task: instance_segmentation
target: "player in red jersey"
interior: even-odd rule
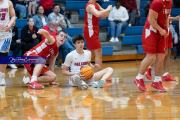
[[[31,49],[24,54],[24,56],[44,56],[48,58],[49,60],[49,69],[44,66],[44,64],[24,64],[24,65],[29,73],[32,77],[33,78],[25,77],[24,76],[23,80],[25,84],[29,84],[28,87],[30,89],[39,89],[44,87],[45,86],[38,84],[41,83],[48,83],[52,85],[52,84],[56,84],[58,83],[54,83],[56,76],[53,72],[54,72],[54,69],[55,61],[59,51],[59,46],[63,44],[65,41],[67,37],[67,33],[64,31],[60,31],[59,35],[55,36],[57,37],[55,38],[48,33],[49,32],[43,29],[41,29],[37,32],[40,34],[42,34],[47,38],[44,40],[36,46]]]
[[[144,74],[146,71],[148,67],[154,60],[156,57],[155,64],[155,79],[151,85],[151,87],[152,87],[160,91],[166,91],[162,84],[161,75],[163,64],[164,59],[165,55],[165,42],[164,37],[167,37],[169,34],[168,29],[166,25],[167,19],[169,15],[173,5],[172,0],[154,0],[151,5],[150,8],[148,17],[143,30],[142,40],[143,44],[143,50],[146,52],[146,56],[141,63],[139,73],[134,80],[134,83],[137,85],[138,89],[144,92],[148,90],[147,89],[145,86],[144,81]]]
[[[170,76],[169,71],[170,58],[171,52],[172,47],[173,49],[172,38],[172,33],[169,26],[171,23],[171,21],[175,21],[179,20],[179,16],[175,17],[171,17],[171,15],[167,20],[167,28],[169,28],[169,36],[165,38],[165,52],[164,67],[164,72],[163,76],[162,81],[172,82],[176,82],[178,80]],[[152,79],[151,73],[152,69],[153,64],[154,66],[154,60],[148,68],[145,74],[146,78],[150,80]]]
[[[101,17],[103,19],[109,16],[109,11],[113,10],[112,5],[110,5],[104,10],[100,5],[95,2],[98,0],[89,0],[85,7],[85,18],[84,31],[84,35],[87,45],[87,49],[91,51],[92,55],[92,59],[95,55],[95,64],[99,64],[100,66],[100,71],[102,68],[102,50],[99,38],[99,17]]]

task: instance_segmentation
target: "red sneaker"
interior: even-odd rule
[[[113,80],[110,78],[105,82],[111,82]]]
[[[138,89],[143,92],[147,91],[147,88],[145,87],[144,80],[142,79],[136,79],[135,77],[134,82],[137,86]]]
[[[44,88],[44,86],[40,84],[36,81],[29,83],[28,88],[29,89],[40,89]]]
[[[150,68],[149,67],[145,73],[146,78],[150,80],[152,80],[152,76],[151,73],[152,69]]]
[[[151,85],[151,87],[152,87],[159,91],[165,91],[163,92],[167,91],[163,86],[161,81],[157,82],[153,82]]]
[[[171,82],[177,82],[177,79],[174,78],[170,76],[170,74],[165,75],[167,76],[163,76],[162,81]]]

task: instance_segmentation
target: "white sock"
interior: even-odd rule
[[[147,67],[152,69],[152,67],[151,66]]]
[[[33,101],[37,101],[37,97],[31,96],[31,97]]]
[[[31,81],[32,82],[37,81],[37,76],[32,76]]]
[[[165,76],[170,73],[167,72],[162,75]]]
[[[155,78],[154,82],[158,82],[161,81],[161,77],[159,76],[155,76]]]
[[[144,77],[144,75],[138,74],[136,77],[136,79],[143,79]]]

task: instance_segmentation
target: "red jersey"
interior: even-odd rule
[[[173,4],[172,0],[168,1],[164,0],[154,0],[151,4],[150,9],[158,13],[157,22],[160,27],[164,29],[166,29],[165,25],[166,23],[166,19],[170,14]],[[145,24],[145,28],[149,29],[151,25],[149,24],[148,19],[147,17],[147,20]],[[149,15],[148,16],[149,18]]]
[[[95,30],[93,29],[98,30],[99,30],[99,18],[95,16],[90,13],[87,12],[86,9],[88,5],[94,5],[95,7],[96,10],[97,8],[98,12],[100,8],[98,4],[97,3],[93,4],[93,3],[89,1],[86,5],[85,8],[85,22],[84,27],[87,28]]]
[[[33,52],[35,52],[37,55],[47,57],[47,59],[51,57],[53,57],[57,55],[59,51],[59,47],[57,47],[57,41],[56,38],[54,43],[50,45],[44,42],[46,41],[44,40],[37,45],[31,49],[26,53],[24,53],[28,55],[27,56]]]

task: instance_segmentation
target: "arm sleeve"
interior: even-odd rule
[[[123,10],[123,13],[125,17],[120,19],[122,20],[120,21],[126,22],[129,18],[128,12],[127,11],[125,7]]]
[[[111,11],[110,12],[108,19],[109,21],[113,21],[114,20],[113,17],[113,10]]]
[[[28,37],[27,32],[25,28],[23,28],[21,32],[21,36],[22,42],[28,42],[32,40],[33,39],[31,35],[31,37]]]
[[[158,0],[154,1],[151,3],[150,9],[158,13],[159,13],[163,5],[161,1],[156,1]]]
[[[64,65],[69,66],[71,65],[73,59],[73,55],[74,54],[70,53],[66,56],[65,60]]]

